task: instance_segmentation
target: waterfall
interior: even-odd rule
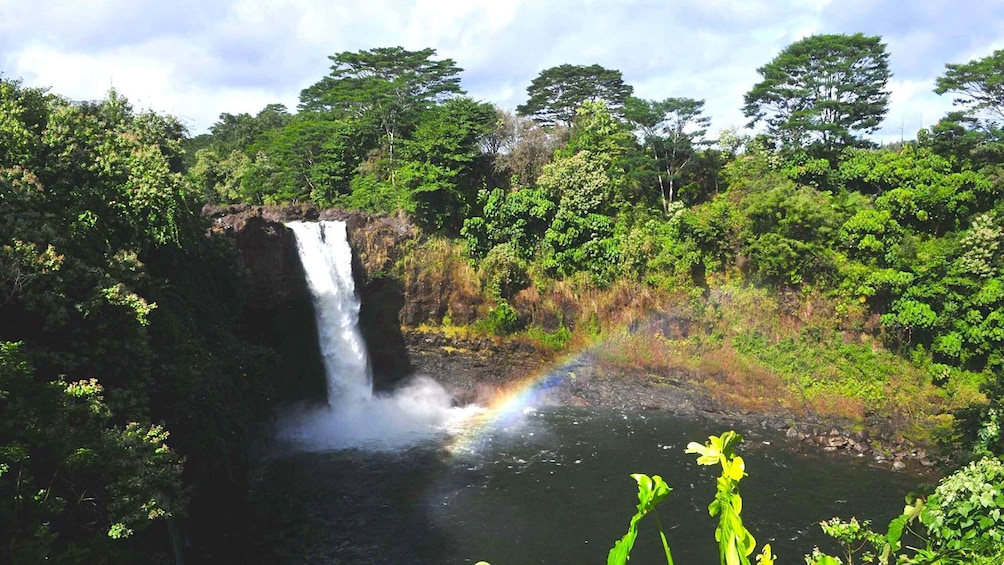
[[[352,252],[348,243],[345,223],[340,221],[304,222],[297,221],[286,224],[295,234],[298,251],[313,300],[320,347],[326,372],[328,401],[329,405],[345,405],[368,401],[372,395],[371,375],[364,341],[358,329],[358,319],[360,304],[355,292],[351,266]]]
[[[359,300],[356,295],[351,270],[352,252],[347,240],[345,222],[295,222],[287,223],[296,238],[298,251],[313,300],[320,346],[326,371],[328,404],[322,408],[293,409],[280,415],[277,448],[280,453],[289,449],[315,451],[352,448],[375,449],[398,449],[450,433],[480,407],[454,408],[449,393],[429,377],[415,377],[389,395],[373,395],[365,343],[358,329]]]

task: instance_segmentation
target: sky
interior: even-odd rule
[[[99,100],[113,87],[137,107],[178,116],[193,135],[205,132],[224,113],[256,113],[267,104],[279,102],[295,110],[300,91],[328,74],[331,54],[397,45],[409,50],[436,48],[436,58],[452,58],[462,70],[462,86],[472,97],[512,109],[526,100],[526,86],[544,69],[563,64],[599,65],[621,71],[639,98],[689,97],[706,100],[705,114],[712,118],[711,132],[744,127],[743,94],[761,79],[756,69],[772,60],[786,45],[812,34],[861,32],[882,37],[890,54],[890,108],[882,127],[873,139],[886,142],[913,138],[920,127],[929,126],[951,109],[951,97],[931,92],[946,63],[964,63],[1004,48],[1004,0],[601,0],[88,0],[0,0],[0,75],[42,87],[75,100]]]

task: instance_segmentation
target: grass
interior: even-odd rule
[[[776,399],[776,404],[800,413],[862,425],[870,419],[891,421],[903,429],[921,430],[942,427],[950,412],[982,399],[978,389],[980,378],[972,375],[951,375],[942,387],[937,386],[923,363],[912,362],[885,349],[881,344],[881,335],[864,310],[849,309],[815,294],[772,295],[759,289],[728,286],[717,290],[717,297],[701,318],[706,334],[717,339],[700,336],[691,340],[691,350],[700,361],[695,366],[702,375],[723,374],[718,378],[727,385],[717,393],[733,402],[758,408],[762,391]]]
[[[558,352],[564,351],[571,341],[572,333],[568,328],[562,326],[555,330],[550,332],[535,326],[531,326],[525,330],[522,336],[536,348]]]
[[[474,331],[471,326],[459,326],[443,324],[444,325],[436,325],[424,323],[411,328],[418,333],[427,334],[439,334],[451,340],[465,340],[481,336]]]
[[[835,420],[859,429],[874,421],[889,422],[921,439],[951,423],[950,411],[983,401],[979,388],[983,375],[935,368],[928,360],[908,360],[883,348],[881,328],[864,306],[839,302],[814,291],[779,293],[723,281],[701,297],[682,291],[675,294],[623,279],[608,288],[597,288],[585,274],[560,280],[531,277],[535,282],[508,300],[519,316],[520,330],[502,339],[527,341],[539,351],[553,353],[590,348],[609,374],[621,371],[686,378],[722,405],[735,409]],[[409,296],[426,310],[425,322],[416,329],[462,339],[488,336],[481,323],[498,301],[484,295],[477,270],[466,258],[462,245],[434,237],[416,245],[399,264],[408,290],[421,289],[422,294]]]
[[[405,299],[414,309],[413,316],[418,318],[417,322],[433,325],[440,325],[446,318],[452,324],[465,325],[474,322],[481,314],[485,307],[485,299],[482,295],[480,282],[476,271],[467,260],[461,244],[444,238],[433,237],[422,241],[414,240],[397,265],[397,275],[404,281]]]
[[[741,410],[789,414],[795,417],[818,417],[862,430],[870,422],[892,423],[908,438],[926,440],[951,424],[951,411],[983,400],[978,389],[983,377],[978,374],[949,371],[935,379],[927,366],[898,356],[882,347],[876,326],[867,319],[865,310],[850,310],[815,294],[776,296],[755,288],[726,285],[712,290],[709,302],[688,314],[692,317],[688,336],[667,336],[636,318],[633,331],[605,331],[596,350],[598,361],[608,369],[680,376],[687,378],[723,406]]]

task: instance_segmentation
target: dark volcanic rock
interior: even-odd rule
[[[596,406],[634,410],[658,410],[686,416],[710,416],[721,420],[725,416],[711,401],[681,379],[668,375],[620,372],[611,374],[599,368],[588,350],[554,365],[552,353],[538,350],[528,343],[513,341],[497,341],[490,338],[450,338],[443,335],[412,330],[405,335],[408,350],[417,373],[433,377],[449,391],[459,404],[477,403],[485,404],[506,393],[533,395],[535,403],[555,405]]]
[[[311,298],[297,250],[293,233],[281,223],[246,209],[229,216],[214,216],[213,230],[225,234],[235,242],[252,286],[243,313],[248,337],[257,343],[273,347],[280,355],[281,361],[278,392],[279,400],[292,400],[306,398],[323,398],[326,390],[323,363],[321,357]]]
[[[501,392],[516,386],[535,376],[548,360],[546,355],[522,344],[512,342],[498,343],[488,338],[462,339],[449,338],[440,334],[411,330],[404,335],[408,353],[416,373],[432,377],[449,391],[458,404],[487,403]]]
[[[295,237],[283,222],[298,220],[345,220],[349,242],[353,250],[353,275],[361,304],[360,330],[366,342],[374,376],[374,386],[379,390],[389,388],[412,370],[400,329],[399,316],[405,305],[405,293],[400,283],[386,274],[399,258],[405,241],[416,236],[413,227],[404,218],[375,216],[370,214],[329,209],[322,210],[306,205],[264,206],[231,205],[205,207],[203,213],[214,221],[211,230],[223,233],[235,241],[248,272],[252,288],[245,314],[253,340],[276,347],[284,359],[283,378],[292,398],[323,398],[325,393],[323,364],[321,360],[311,299],[297,251]]]
[[[412,372],[412,366],[406,350],[401,328],[400,318],[406,304],[406,295],[403,283],[389,274],[403,252],[405,242],[417,236],[415,228],[402,217],[384,217],[358,213],[343,214],[332,210],[324,210],[319,219],[338,219],[346,221],[348,239],[353,252],[353,272],[360,301],[360,330],[366,343],[374,379],[374,387],[378,390],[386,390]]]
[[[282,224],[265,219],[260,216],[253,216],[242,220],[240,223],[224,226],[222,231],[234,239],[240,252],[243,264],[248,270],[253,288],[249,297],[249,308],[261,310],[273,309],[305,297],[309,300],[309,292],[304,275],[303,268],[298,256],[295,239],[291,231]]]

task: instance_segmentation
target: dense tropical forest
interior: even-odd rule
[[[248,283],[231,240],[205,232],[204,204],[301,204],[406,216],[422,233],[392,276],[435,281],[477,304],[471,321],[445,310],[435,324],[527,340],[557,351],[580,345],[671,303],[685,309],[700,330],[677,342],[630,334],[599,356],[650,371],[675,364],[715,378],[704,384],[730,402],[765,410],[778,405],[863,424],[876,415],[900,423],[903,433],[946,443],[962,460],[1004,452],[999,426],[1004,380],[1004,207],[1004,49],[969,62],[949,62],[932,89],[955,100],[956,109],[913,139],[881,147],[869,140],[888,110],[889,55],[879,36],[815,35],[791,44],[763,66],[743,101],[749,129],[711,133],[703,102],[675,92],[660,100],[638,99],[617,69],[566,64],[541,71],[514,112],[464,96],[458,64],[429,49],[378,48],[332,55],[330,73],[302,91],[295,111],[275,103],[254,114],[222,114],[207,134],[192,137],[176,119],[134,109],[117,92],[98,102],[78,102],[0,76],[0,533],[0,562],[137,563],[180,559],[185,542],[225,546],[246,500],[249,440],[271,413],[277,353],[247,337],[240,317]],[[948,532],[933,544],[965,563],[1001,550],[998,518],[952,522],[950,509],[928,527]],[[977,479],[1000,486],[1004,479],[998,463]],[[951,537],[970,534],[991,544],[965,545]]]

